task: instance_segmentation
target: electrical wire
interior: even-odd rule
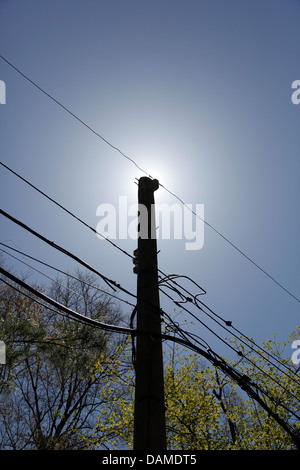
[[[255,383],[249,377],[244,374],[239,372],[230,365],[210,348],[207,348],[207,352],[208,356],[205,356],[202,349],[198,346],[189,342],[188,348],[200,354],[205,357],[216,367],[220,368],[227,375],[236,381],[247,394],[253,399],[253,398],[261,404],[262,404],[262,401],[257,399],[259,396],[257,392],[259,391],[262,395],[269,399],[275,406],[279,406],[286,410],[290,414],[297,418],[299,420],[300,416],[283,403],[282,401],[277,399],[270,395],[270,393]],[[174,341],[183,344],[187,345],[184,338],[182,343],[181,338],[174,337]],[[252,393],[254,391],[249,389],[250,388],[246,385],[250,385],[251,383],[256,392]],[[213,356],[214,360],[211,360]],[[220,366],[224,364],[224,367]],[[267,406],[266,402],[264,405]]]
[[[204,219],[202,218],[193,210],[179,197],[174,193],[167,189],[164,185],[160,184],[166,191],[174,197],[180,202],[196,217],[202,221],[202,222],[216,233],[229,244],[245,258],[270,279],[278,286],[297,301],[300,302],[300,299],[296,297],[293,293],[286,288],[278,281],[264,269],[259,265],[243,251],[237,247],[237,245],[232,242],[218,230]]]
[[[233,350],[237,354],[242,357],[253,366],[258,369],[261,373],[270,379],[292,397],[297,399],[297,397],[273,377],[244,354],[234,348],[218,335],[187,308],[181,304],[181,308],[190,314],[200,323],[211,332],[220,340]],[[259,352],[251,348],[254,351],[260,355],[264,360],[270,364],[274,365],[280,372],[284,374],[290,379],[296,383],[299,382],[279,368],[279,367]],[[226,328],[216,320],[212,319],[215,321],[223,328],[228,332],[230,331]],[[238,339],[244,343],[248,347],[250,346],[235,335],[234,336]],[[193,301],[190,296],[187,301]],[[207,313],[201,307],[200,309],[205,313]],[[176,293],[181,293],[176,289],[175,289]],[[170,298],[164,291],[162,291]],[[209,315],[210,319],[212,317]]]
[[[152,179],[152,176],[139,166],[135,161],[135,160],[127,155],[97,132],[74,113],[72,112],[58,100],[56,99],[42,88],[39,85],[26,75],[7,59],[2,55],[0,55],[1,58],[11,67],[40,91],[53,101],[74,118],[81,124],[98,137],[105,143],[124,157],[137,167],[142,172],[147,176]],[[161,187],[174,197],[198,218],[230,245],[258,269],[289,295],[299,302],[300,300],[264,269],[259,265],[243,251],[237,247],[237,245],[232,242],[218,230],[201,217],[195,212],[178,196],[163,185],[164,184],[159,183]]]
[[[293,415],[299,420],[300,416],[293,411],[285,405],[280,401],[271,396],[268,392],[261,387],[256,384],[255,385],[256,389],[259,390],[272,401],[278,405],[279,405],[286,409],[289,413]],[[178,329],[177,333],[185,334],[184,335],[185,339],[187,335],[189,335],[192,339],[194,335],[196,338],[196,342],[202,347],[201,343],[202,339],[201,338],[197,338],[197,335],[188,334],[186,331],[183,331],[179,326]],[[207,345],[206,350],[210,353],[214,355],[217,360],[222,361],[225,363],[227,362],[216,353]],[[245,374],[241,373],[241,377],[245,378]],[[247,378],[247,380],[252,381],[250,382],[254,383],[252,379]],[[298,398],[294,396],[292,397],[298,400]]]
[[[5,246],[5,247],[18,253],[25,257],[29,258],[40,264],[41,264],[49,268],[66,276],[82,283],[85,285],[95,289],[100,292],[106,295],[126,304],[132,307],[134,306],[134,304],[114,294],[108,292],[96,285],[90,283],[83,279],[81,279],[69,273],[40,260],[23,252],[4,243],[0,242],[0,245]],[[38,270],[32,266],[26,263],[21,259],[16,257],[2,249],[0,249],[1,251],[10,256],[46,277],[47,277],[54,282],[58,282],[58,281],[48,276],[44,273]]]
[[[35,298],[26,293],[25,291],[18,288],[14,285],[9,283],[10,282],[5,281],[5,279],[1,278],[0,281],[7,285],[9,288],[13,289],[17,292],[31,301],[52,312],[62,316],[69,319],[70,318],[68,314],[57,309],[55,309]],[[79,323],[86,325],[86,324],[85,320],[77,317],[73,317],[72,320]],[[95,324],[89,324],[89,326],[100,328],[99,325]],[[89,317],[85,317],[83,318],[87,318]]]
[[[181,303],[181,308],[188,313],[222,342],[228,347],[233,350],[236,354],[251,364],[255,368],[256,368],[264,375],[276,384],[288,394],[293,398],[297,399],[298,398],[283,385],[283,384],[273,377],[261,367],[258,365],[245,354],[235,348],[209,327],[187,308]],[[261,356],[265,362],[267,362],[275,367],[279,371],[285,375],[291,380],[298,384],[298,380],[289,375],[275,364],[267,357],[263,356],[260,352],[250,348],[253,351]],[[224,327],[221,323],[214,319],[209,315],[214,321],[228,332],[232,334],[228,329]],[[249,345],[241,338],[233,334],[237,339],[243,343],[249,348]],[[168,294],[161,290],[167,296],[174,301]],[[201,309],[205,314],[206,313],[201,307]],[[268,356],[271,355],[264,351]],[[295,371],[292,371],[293,376]],[[177,304],[176,300],[174,304]],[[177,288],[176,291],[178,293]],[[262,348],[259,349],[263,350]]]
[[[251,339],[234,326],[232,323],[225,320],[214,312],[213,310],[201,301],[199,301],[203,306],[205,308],[211,312],[211,313],[224,321],[226,325],[229,325],[234,331],[240,335],[239,337],[234,333],[231,332],[232,335],[242,343],[246,345],[249,349],[257,354],[261,357],[271,365],[275,367],[276,369],[284,374],[288,377],[291,378],[289,375],[273,362],[270,358],[271,358],[278,363],[287,370],[294,375],[296,373],[289,366],[276,357],[274,357],[271,353],[267,351],[256,343],[253,339]],[[202,311],[211,318],[213,318],[199,306],[197,304],[198,301],[195,302],[196,307]],[[225,330],[229,332],[229,331],[226,327]],[[299,380],[292,379],[296,382]]]
[[[205,292],[203,288],[199,286],[196,282],[188,278],[203,291],[199,294],[195,295],[180,285],[174,279],[187,276],[173,275],[169,276],[166,276],[159,282],[160,286],[165,284],[170,289],[179,295],[182,300],[180,301],[176,301],[169,296],[175,304],[180,306],[184,303],[190,302],[220,326],[253,351],[260,355],[261,357],[290,378],[287,374],[268,358],[271,357],[283,367],[293,374],[295,372],[287,366],[287,364],[282,363],[278,358],[274,358],[270,353],[266,351],[260,346],[256,344],[254,340],[249,338],[234,326],[231,321],[226,320],[215,312],[203,302],[197,299],[198,296]],[[231,327],[235,331],[243,337],[239,337],[225,326],[213,318],[214,316],[223,322],[227,326]],[[195,320],[200,321],[197,316],[193,314],[185,308],[185,310],[192,315]],[[199,303],[213,315],[211,315],[198,305]],[[173,288],[168,281],[174,283],[176,287]],[[184,294],[178,289],[182,289],[187,295]],[[252,346],[248,344],[251,343],[257,348],[257,350]],[[260,351],[262,351],[267,357],[263,356]],[[249,342],[247,344],[243,338]],[[160,290],[166,295],[167,295],[164,291]]]
[[[129,328],[113,325],[107,324],[83,315],[63,305],[21,280],[0,266],[0,273],[12,281],[28,291],[32,294],[64,313],[81,321],[85,321],[89,325],[98,327],[104,330],[109,331],[120,333],[132,334],[135,332]]]
[[[107,285],[115,291],[119,289],[127,294],[136,298],[136,296],[118,284],[114,281],[105,276],[97,270],[89,265],[89,264],[82,260],[72,253],[56,244],[34,230],[25,224],[1,209],[0,210],[0,214],[4,216],[13,222],[26,230],[52,247],[59,251],[63,253],[83,266],[99,276]]]
[[[9,171],[20,179],[46,198],[78,221],[89,229],[94,233],[104,239],[112,245],[112,246],[125,254],[130,257],[133,258],[133,256],[131,255],[107,237],[102,234],[95,229],[73,213],[55,200],[30,182],[26,179],[17,173],[2,162],[0,162],[0,165],[7,169]]]
[[[49,98],[53,101],[65,111],[74,118],[81,124],[94,134],[114,150],[121,154],[125,158],[135,165],[138,169],[151,178],[152,178],[147,172],[138,166],[138,165],[134,160],[124,153],[117,147],[115,146],[101,135],[101,134],[97,132],[85,122],[72,112],[58,100],[51,95],[43,89],[35,82],[26,75],[1,54],[0,57],[3,60],[11,67],[40,91]]]

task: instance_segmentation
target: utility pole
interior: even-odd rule
[[[136,266],[135,271],[137,275],[137,331],[143,334],[137,334],[136,343],[136,359],[135,366],[136,374],[134,420],[134,450],[166,450],[166,437],[164,391],[163,359],[162,355],[161,326],[158,279],[157,248],[154,203],[154,192],[159,188],[159,182],[143,176],[139,181],[138,192],[139,214],[139,233]]]

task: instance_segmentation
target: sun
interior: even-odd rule
[[[157,191],[155,191],[155,199],[165,201],[169,200],[169,196],[164,189],[165,188],[173,192],[175,191],[175,183],[176,165],[170,163],[170,156],[162,151],[158,151],[155,148],[155,151],[148,150],[147,152],[136,152],[138,156],[134,160],[136,165],[129,162],[125,162],[122,169],[117,176],[118,182],[118,187],[122,194],[127,194],[129,201],[137,201],[138,184],[139,178],[147,176],[152,178],[150,179],[157,179],[160,185]]]
[[[173,169],[170,165],[165,156],[161,155],[156,155],[154,156],[149,156],[149,158],[144,158],[143,160],[144,164],[141,166],[145,173],[141,172],[140,173],[139,177],[144,176],[148,176],[153,179],[157,179],[160,184],[166,187],[172,186],[172,179]]]

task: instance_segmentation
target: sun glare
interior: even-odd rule
[[[167,163],[167,159],[162,156],[161,158],[157,157],[153,157],[148,159],[142,167],[145,171],[149,175],[154,179],[157,179],[160,183],[166,187],[172,186],[172,178],[173,168]]]

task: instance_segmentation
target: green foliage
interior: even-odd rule
[[[195,449],[212,450],[216,449],[220,444],[220,439],[223,439],[219,431],[220,410],[215,401],[212,393],[213,382],[210,376],[210,369],[206,369],[199,367],[199,357],[195,355],[182,356],[182,362],[179,363],[179,350],[177,350],[178,362],[174,364],[174,358],[167,364],[165,375],[166,403],[166,417],[168,436],[168,444],[169,448],[177,450],[191,450]]]
[[[205,364],[197,354],[191,354],[181,348],[174,347],[165,359],[165,387],[167,442],[168,450],[290,450],[296,448],[290,436],[256,401],[249,397],[234,381],[223,374],[219,369]],[[284,359],[283,347],[290,348],[290,342],[281,345],[274,340],[266,342],[263,346],[270,360],[278,359],[282,363],[288,366],[290,370],[271,366],[259,355],[251,353],[253,343],[249,344],[248,360],[234,362],[232,365],[243,374],[247,374],[256,384],[269,392],[269,396],[264,397],[265,403],[283,419],[297,433],[299,423],[292,414],[279,405],[283,404],[299,414],[300,403],[299,389],[295,380],[295,370],[289,359]],[[104,430],[102,444],[111,449],[133,448],[133,432],[134,374],[132,370],[126,377],[118,374],[113,386],[108,383],[106,393],[112,398],[104,412],[98,418],[97,428]],[[300,336],[299,331],[291,334],[290,341]],[[236,340],[235,347],[246,348]],[[120,385],[126,383],[126,395]]]
[[[95,428],[95,438],[92,442],[93,446],[116,450],[124,448],[132,448],[133,442],[134,382],[134,375],[132,367],[129,369],[128,362],[131,356],[130,344],[128,340],[120,349],[120,353],[114,361],[107,364],[108,368],[114,371],[113,378],[109,375],[102,388],[101,392],[100,399],[105,401],[106,406],[102,407],[97,417],[97,425]],[[104,362],[101,360],[94,366],[97,373],[103,370]],[[101,440],[97,436],[97,431],[101,430]]]

